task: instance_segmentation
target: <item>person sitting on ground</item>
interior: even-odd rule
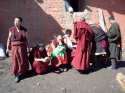
[[[51,41],[51,45],[50,43],[48,50],[47,49],[48,53],[50,49],[51,51],[49,54],[51,58],[51,65],[53,69],[54,67],[56,73],[57,71],[57,73],[60,72],[58,73],[65,71],[67,71],[67,65],[68,61],[67,60],[67,56],[65,44],[64,44],[62,35],[58,35],[57,38],[57,43],[58,43],[56,47],[54,48],[52,48],[53,43]]]
[[[29,58],[32,68],[35,73],[39,75],[42,74],[46,73],[48,69],[49,65],[49,57],[47,57],[46,51],[44,47],[42,45],[42,47],[38,45],[37,45],[34,47],[33,48],[30,53]]]

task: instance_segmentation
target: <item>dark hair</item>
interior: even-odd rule
[[[65,34],[67,34],[71,35],[72,31],[69,29],[68,28],[65,32]]]
[[[111,17],[110,15],[109,20],[115,20],[115,19],[112,15]]]
[[[22,22],[23,21],[22,17],[14,17],[17,18]]]

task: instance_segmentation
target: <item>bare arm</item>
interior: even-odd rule
[[[26,32],[26,43],[28,51],[29,53],[30,49],[28,39],[28,32]]]
[[[7,43],[7,51],[10,50],[11,42],[10,37],[11,39],[11,33],[10,31],[8,36]]]
[[[36,62],[37,61],[41,61],[45,62],[45,59],[43,58],[34,58]]]
[[[50,57],[46,57],[44,58],[34,58],[35,62],[36,61],[49,62],[50,61]]]

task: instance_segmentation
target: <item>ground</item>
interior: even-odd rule
[[[112,70],[108,68],[104,68],[99,70],[98,71],[87,74],[79,74],[76,70],[72,69],[71,69],[67,72],[66,72],[59,74],[54,73],[50,73],[43,75],[31,76],[26,78],[22,80],[18,83],[15,83],[14,80],[13,76],[10,73],[9,69],[10,59],[8,58],[4,60],[0,60],[0,93],[123,93],[125,92],[119,84],[116,79],[116,74],[119,72],[121,72],[125,74],[125,69],[124,65],[122,65],[116,70]]]

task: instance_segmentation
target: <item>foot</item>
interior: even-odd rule
[[[55,72],[55,73],[59,74],[65,71],[61,68],[59,68],[53,72]]]
[[[62,71],[67,72],[69,70],[66,68]]]
[[[15,78],[15,82],[18,83],[20,80],[19,76],[16,76]]]
[[[107,68],[114,70],[117,68],[115,67],[113,67],[111,66]]]

